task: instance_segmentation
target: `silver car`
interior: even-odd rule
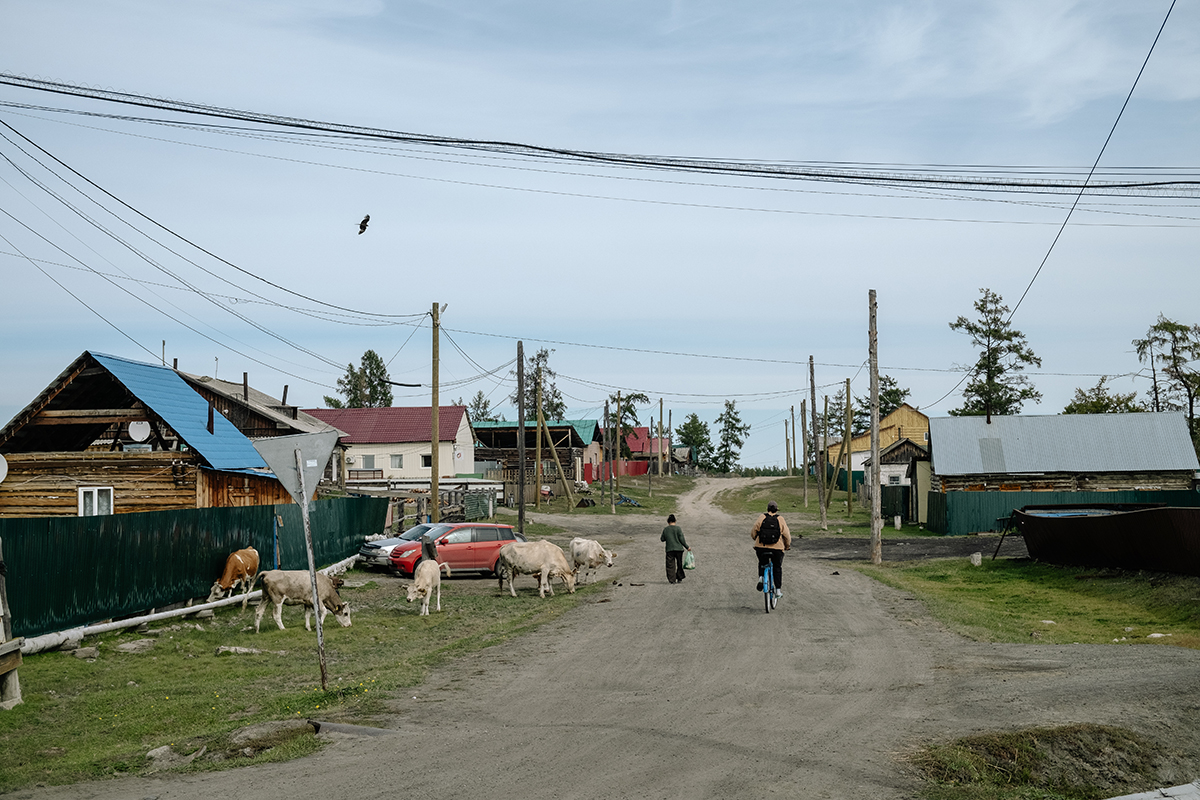
[[[420,524],[399,535],[401,536],[376,540],[364,543],[358,553],[362,566],[369,568],[376,568],[392,571],[393,567],[390,557],[395,546],[419,540],[426,532],[435,526],[431,524]]]

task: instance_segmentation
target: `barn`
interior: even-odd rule
[[[181,509],[285,504],[292,501],[247,438],[213,404],[194,391],[173,368],[88,351],[79,356],[54,381],[0,431],[0,451],[8,465],[8,478],[0,483],[0,517],[86,516]]]

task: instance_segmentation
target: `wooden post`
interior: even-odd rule
[[[13,638],[10,612],[7,599],[5,574],[0,570],[0,709],[10,710],[22,702],[18,673],[18,669],[22,662],[21,646],[24,638]],[[3,564],[3,555],[2,540],[0,540],[0,564]]]
[[[846,407],[845,416],[846,466],[847,475],[846,482],[846,493],[847,517],[851,517],[852,489],[852,449],[851,444],[852,418],[850,380],[848,377],[845,382]]]
[[[439,352],[440,312],[438,302],[432,304],[432,377],[431,400],[431,485],[430,494],[432,501],[431,522],[436,523],[440,521],[439,482],[440,465],[439,380]]]
[[[321,679],[322,691],[327,691],[327,671],[323,638],[322,607],[318,591],[309,512],[309,495],[304,478],[303,456],[300,449],[296,448],[294,452],[301,490],[301,509],[314,611],[317,637],[319,666]]]
[[[653,464],[652,460],[648,460],[647,478],[648,486],[648,496],[653,498],[652,489],[652,468]],[[648,432],[650,440],[654,441],[654,419],[651,415]]]
[[[804,478],[804,504],[807,509],[809,502],[808,479],[807,459],[808,455],[807,434],[799,439],[801,445],[800,456],[800,465]],[[807,425],[806,418],[806,401],[802,399],[801,422]],[[795,435],[796,430],[793,416],[793,434]]]
[[[785,437],[785,467],[787,476],[791,478],[792,466],[792,460],[790,445],[790,438],[788,426],[788,421],[785,417],[784,423]]]
[[[517,353],[518,437],[517,447],[519,464],[518,469],[517,503],[518,507],[518,531],[524,535],[525,523],[525,486],[527,478],[526,473],[525,422],[526,413],[524,401],[525,395],[523,341],[518,341],[517,348]]]
[[[791,418],[791,450],[792,466],[795,467],[798,456],[798,452],[796,444],[797,432],[795,418],[794,405],[790,406]]]
[[[673,445],[673,414],[671,410],[668,410],[668,426],[667,430],[668,450],[668,464],[669,472],[674,476]]]
[[[607,478],[609,499],[611,507],[611,513],[616,514],[614,486],[614,469],[613,446],[614,437],[611,425],[611,417],[609,411],[609,403],[606,399],[605,406],[605,436],[607,448],[608,465],[608,474]]]
[[[658,453],[658,474],[663,477],[663,427],[662,423],[663,409],[663,400],[660,396],[660,410],[658,426],[658,440],[656,445]]]
[[[812,433],[814,457],[814,464],[817,470],[817,481],[818,503],[821,513],[821,530],[828,530],[827,517],[824,496],[825,472],[822,464],[817,464],[823,451],[818,435],[816,391],[814,363],[813,356],[810,355],[809,361],[810,373],[810,386],[812,405]]]
[[[557,450],[552,436],[542,414],[539,405],[539,424],[544,430],[551,449],[552,456],[558,470],[559,478],[562,482],[568,501],[568,511],[572,509],[575,503],[572,490],[568,482],[560,461],[557,454]]]
[[[872,465],[871,474],[871,556],[872,564],[882,564],[881,534],[882,527],[879,479],[880,472],[879,411],[878,363],[877,352],[876,307],[876,291],[872,288],[869,292],[869,350],[870,372],[871,428],[870,436]]]
[[[623,427],[623,415],[621,405],[621,400],[620,391],[618,391],[616,402],[616,417],[614,451],[614,461],[616,468],[614,478],[616,492],[620,493],[620,475],[622,459]]]
[[[542,465],[542,427],[541,423],[542,417],[542,370],[539,364],[536,375],[535,396],[535,453],[536,457],[535,468],[535,505],[540,511],[541,505],[541,490],[543,478]]]

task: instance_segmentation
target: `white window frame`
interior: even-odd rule
[[[432,453],[428,454],[421,454],[421,464],[423,469],[432,469]]]
[[[79,487],[77,491],[78,517],[111,515],[114,511],[115,497],[113,487],[95,486]],[[107,491],[109,509],[107,514],[101,514],[98,509],[100,508],[100,494]],[[93,513],[85,515],[84,510],[85,496],[91,496]]]
[[[893,474],[888,476],[888,485],[901,485],[901,476]]]
[[[390,454],[390,468],[394,470],[399,469],[403,469],[403,454]]]
[[[360,459],[361,463],[359,468],[366,470],[375,470],[375,454],[361,454]]]

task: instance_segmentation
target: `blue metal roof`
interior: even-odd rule
[[[1063,415],[993,416],[990,425],[982,415],[930,419],[933,471],[942,476],[992,473],[1194,471],[1200,468],[1188,431],[1186,419],[1180,412]]]
[[[214,469],[227,471],[254,470],[267,470],[267,465],[249,440],[220,412],[213,411],[213,434],[207,430],[209,403],[195,391],[171,368],[88,351],[94,358],[143,403],[163,419],[189,447],[196,452]]]

